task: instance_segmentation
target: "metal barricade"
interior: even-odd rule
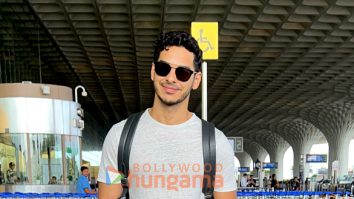
[[[9,192],[3,192],[1,193],[0,194],[0,199],[97,199],[97,194],[88,194],[70,193],[23,193],[17,192],[13,193]]]
[[[315,192],[307,191],[267,191],[256,189],[243,189],[240,191],[239,189],[237,192],[238,199],[353,199],[353,198],[350,192],[333,192],[325,191],[327,192],[319,191]],[[90,194],[68,193],[29,193],[13,192],[15,193],[7,192],[2,192],[0,195],[0,199],[97,199],[97,194]]]
[[[245,189],[240,190],[237,193],[238,199],[353,199],[353,198],[350,192],[333,192],[325,191],[327,192],[321,191],[314,192],[308,191],[262,191],[255,189],[256,190]]]

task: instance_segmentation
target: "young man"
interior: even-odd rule
[[[1,167],[1,163],[0,166],[0,184],[3,184],[5,180],[4,177],[4,172],[3,174]]]
[[[82,166],[81,169],[81,175],[79,177],[77,184],[77,192],[79,193],[94,194],[97,192],[93,190],[92,190],[89,183],[88,178],[89,174],[89,170],[88,167],[84,166]]]
[[[292,190],[300,190],[300,182],[297,176],[296,175],[293,179],[292,186]]]
[[[248,185],[248,174],[244,173],[242,179],[241,177],[240,186],[243,187],[247,187]]]
[[[248,183],[247,187],[256,187],[256,181],[253,177],[253,175],[250,175],[249,180],[248,178]]]
[[[203,199],[202,186],[202,180],[204,173],[204,167],[208,169],[203,163],[202,138],[202,121],[193,113],[188,110],[188,105],[191,91],[198,88],[202,77],[200,69],[202,53],[195,39],[186,32],[171,32],[163,35],[155,43],[154,61],[151,67],[151,77],[155,90],[155,94],[153,106],[145,111],[141,117],[136,129],[130,154],[129,194],[132,199],[150,199],[168,198]],[[115,199],[121,195],[122,189],[117,168],[117,149],[125,120],[112,127],[105,140],[103,147],[101,164],[98,178],[99,184],[99,199]],[[214,192],[214,199],[235,199],[236,181],[234,175],[234,153],[227,139],[222,132],[217,129],[215,133],[216,145],[216,170]]]
[[[9,165],[9,167],[6,173],[7,181],[8,184],[15,184],[17,179],[17,176],[15,174],[15,167],[16,165],[12,162],[10,162]]]
[[[272,174],[271,179],[271,187],[273,190],[277,190],[279,187],[279,183],[276,178],[276,174]]]
[[[57,177],[55,176],[51,176],[53,177],[49,180],[48,184],[58,184],[57,179]]]

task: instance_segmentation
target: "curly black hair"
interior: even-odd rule
[[[154,47],[155,47],[154,54],[154,61],[158,61],[161,52],[171,46],[182,46],[195,55],[194,58],[194,66],[196,71],[200,71],[201,67],[202,59],[202,51],[199,47],[197,42],[189,33],[182,31],[174,31],[163,34],[160,34],[160,38],[156,40]]]

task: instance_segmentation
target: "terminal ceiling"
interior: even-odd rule
[[[282,140],[288,143],[302,138],[310,127],[317,136],[319,123],[315,121],[327,121],[333,119],[335,114],[352,108],[354,92],[354,0],[348,0],[0,0],[0,39],[1,83],[28,81],[64,85],[73,88],[78,85],[83,85],[89,94],[88,98],[79,97],[79,101],[91,117],[91,122],[96,121],[95,127],[101,127],[101,137],[105,136],[106,131],[113,124],[125,118],[130,114],[151,106],[154,92],[150,78],[150,72],[153,50],[153,43],[160,33],[175,30],[183,30],[189,32],[191,21],[219,21],[219,59],[215,61],[208,61],[208,119],[213,122],[228,136],[242,136],[267,148],[271,148],[275,141]],[[201,89],[192,93],[190,109],[200,115],[201,109]]]

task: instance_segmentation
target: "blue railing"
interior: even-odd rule
[[[89,194],[71,193],[25,193],[17,192],[13,193],[9,192],[3,192],[1,193],[0,194],[0,199],[97,199],[97,194]]]
[[[317,199],[324,198],[328,199],[333,198],[349,198],[350,192],[322,192],[316,191],[318,192],[300,191],[270,191],[248,190],[238,191],[237,195],[239,199],[270,199],[268,198],[277,199]],[[0,195],[0,199],[97,199],[97,194],[90,194],[68,193],[26,193],[16,192],[14,193],[10,192],[2,192]]]
[[[326,199],[335,198],[350,198],[348,197],[352,195],[351,194],[350,192],[328,192],[319,191],[315,192],[305,191],[268,191],[270,192],[264,191],[253,190],[251,191],[244,190],[242,191],[238,191],[237,194],[238,198],[249,199],[263,199],[270,198],[285,199],[290,198],[288,199],[303,198],[328,198]]]

